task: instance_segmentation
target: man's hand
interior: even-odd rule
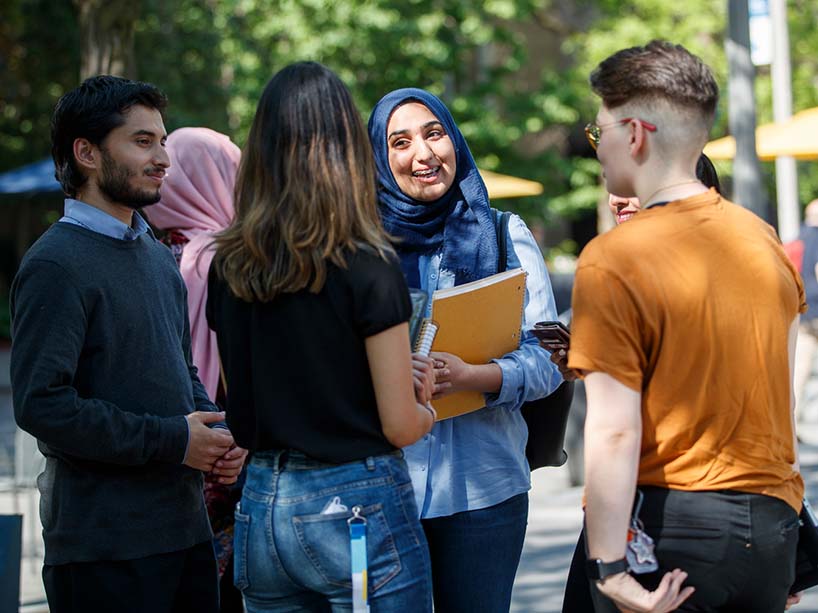
[[[607,578],[603,581],[597,582],[597,587],[602,594],[614,601],[618,608],[625,613],[665,613],[674,611],[694,592],[695,588],[691,587],[680,588],[687,577],[687,573],[678,569],[665,574],[655,592],[649,592],[644,588],[632,577],[624,572]]]
[[[244,465],[247,455],[247,450],[235,445],[217,460],[213,469],[212,474],[218,477],[218,483],[228,485],[235,483]]]
[[[551,352],[550,360],[555,364],[556,364],[562,376],[565,381],[575,381],[579,376],[576,370],[570,369],[568,366],[568,357],[567,352],[564,348]]]
[[[233,447],[234,443],[232,435],[225,428],[209,428],[207,424],[220,422],[224,420],[224,412],[195,411],[185,416],[188,422],[189,430],[189,440],[187,453],[183,463],[192,468],[205,472],[210,472],[213,468],[215,463]]]

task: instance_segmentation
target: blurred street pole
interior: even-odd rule
[[[749,20],[748,0],[728,0],[728,37],[726,41],[726,53],[728,61],[728,118],[729,130],[736,140],[736,154],[733,165],[733,189],[732,200],[754,212],[767,222],[772,222],[769,212],[769,207],[762,180],[760,164],[756,153],[755,136],[756,121],[754,95],[754,84],[755,68],[751,60],[750,49]]]
[[[772,23],[773,47],[772,72],[773,113],[775,122],[783,122],[790,118],[792,113],[792,101],[791,70],[786,6],[786,0],[769,0],[770,15]],[[794,157],[777,157],[775,163],[779,237],[785,242],[796,239],[799,233],[800,211],[798,196],[796,163]]]

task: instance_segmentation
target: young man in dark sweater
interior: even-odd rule
[[[155,203],[170,159],[164,149],[166,134],[161,115],[167,100],[154,86],[109,76],[90,78],[59,101],[52,119],[52,150],[57,174],[66,195],[65,214],[28,251],[12,286],[12,385],[16,420],[20,427],[37,437],[47,465],[38,481],[45,548],[44,583],[52,613],[108,611],[142,613],[218,611],[217,576],[210,529],[202,495],[202,472],[214,471],[225,484],[235,482],[247,451],[236,447],[214,404],[208,398],[190,358],[190,338],[185,287],[170,251],[157,240],[135,209]]]

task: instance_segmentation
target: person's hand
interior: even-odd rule
[[[246,449],[237,446],[233,446],[216,461],[212,471],[212,474],[218,477],[217,481],[222,484],[229,485],[236,482],[245,462],[248,452]]]
[[[575,381],[579,376],[576,370],[570,369],[568,366],[568,357],[566,349],[560,349],[552,352],[550,358],[551,361],[556,364],[562,376],[565,381]]]
[[[195,411],[185,416],[189,427],[189,434],[188,451],[183,463],[192,468],[205,472],[210,472],[216,462],[234,446],[234,440],[229,431],[223,428],[209,428],[207,424],[222,422],[224,418],[224,412]]]
[[[435,386],[434,360],[427,356],[417,353],[412,353],[413,380],[415,393],[417,402],[426,405],[433,397]]]
[[[789,610],[793,605],[800,603],[802,597],[804,592],[802,591],[794,594],[790,594],[787,599],[785,607],[785,610]]]
[[[691,587],[682,588],[682,584],[688,576],[686,572],[677,569],[665,574],[656,590],[652,592],[647,591],[631,576],[625,572],[614,575],[596,583],[597,587],[601,593],[612,600],[620,610],[626,613],[665,613],[674,611],[694,592],[695,588]]]
[[[457,356],[446,352],[433,352],[429,355],[434,361],[434,378],[435,382],[433,399],[438,399],[448,394],[464,390],[463,383],[467,378],[470,365]]]

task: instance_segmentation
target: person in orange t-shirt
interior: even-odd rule
[[[632,220],[593,240],[579,257],[573,295],[573,323],[568,366],[584,375],[588,400],[586,427],[586,527],[589,559],[587,567],[597,612],[623,609],[661,613],[674,610],[766,612],[784,609],[793,579],[798,518],[804,486],[797,467],[793,417],[791,374],[799,315],[806,308],[801,280],[783,251],[774,230],[755,215],[706,188],[695,176],[695,164],[711,128],[719,90],[708,67],[681,46],[658,41],[618,52],[601,63],[591,76],[591,86],[603,100],[595,122],[586,129],[601,163],[608,191],[641,200],[644,209]],[[637,487],[645,497],[639,513],[647,534],[655,540],[658,571],[633,576],[625,559],[632,506]]]

